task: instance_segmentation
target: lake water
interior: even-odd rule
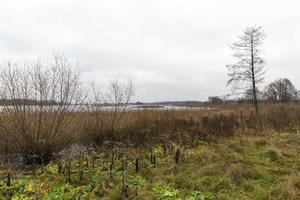
[[[127,111],[148,110],[209,110],[212,108],[210,107],[191,107],[183,106],[163,105],[128,105],[126,109]],[[103,111],[110,111],[114,110],[114,106],[98,106],[98,107],[90,105],[70,105],[65,108],[67,109],[74,112],[87,112],[96,109]],[[50,111],[55,111],[60,108],[59,107],[54,105],[55,106],[45,106],[42,108],[38,106],[26,106],[21,108],[21,106],[18,106],[19,108],[34,112],[40,110],[52,112]],[[10,110],[14,110],[13,106],[0,106],[0,112],[5,112],[9,109]],[[126,107],[122,106],[121,106],[117,109],[122,110]]]

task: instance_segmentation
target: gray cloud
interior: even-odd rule
[[[100,82],[107,80],[117,74],[125,75],[130,74],[134,77],[137,90],[136,99],[144,101],[167,100],[205,100],[208,96],[225,94],[230,91],[226,86],[226,70],[225,65],[234,62],[228,45],[235,41],[245,27],[255,25],[262,25],[268,37],[265,42],[264,48],[268,71],[265,83],[281,77],[291,78],[296,87],[300,88],[299,69],[300,42],[299,38],[300,32],[300,4],[297,0],[283,1],[276,0],[270,1],[254,0],[250,1],[232,0],[223,1],[219,0],[205,0],[201,1],[193,0],[158,0],[150,1],[134,0],[90,1],[76,0],[34,0],[22,1],[13,0],[1,3],[0,11],[0,59],[29,59],[39,57],[48,56],[56,52],[63,53],[68,57],[79,62],[84,72],[84,78],[88,80],[95,79]]]

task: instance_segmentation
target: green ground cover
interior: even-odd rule
[[[12,186],[6,186],[6,178],[7,170],[5,166],[1,169],[0,194],[0,199],[41,199],[46,200],[55,199],[59,200],[70,199],[78,200],[89,199],[185,199],[206,200],[215,199],[232,200],[237,199],[274,200],[279,199],[300,200],[300,133],[272,133],[244,136],[235,136],[228,138],[220,138],[207,141],[199,139],[195,142],[195,146],[182,149],[179,163],[175,164],[175,151],[170,149],[165,153],[163,147],[157,146],[152,149],[152,153],[155,157],[155,165],[149,160],[150,149],[118,149],[113,166],[110,167],[108,156],[93,152],[98,155],[98,159],[92,163],[92,155],[86,155],[72,161],[71,166],[70,183],[66,180],[68,176],[68,162],[52,163],[34,170],[12,170]],[[137,173],[135,163],[137,156],[139,160],[139,170]]]

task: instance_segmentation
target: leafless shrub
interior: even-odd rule
[[[22,64],[8,62],[1,65],[0,72],[0,94],[2,109],[0,120],[0,125],[1,131],[5,134],[7,151],[12,152],[20,152],[24,158],[24,161],[30,163],[34,161],[41,163],[48,162],[54,152],[58,150],[67,142],[72,129],[70,121],[72,117],[72,113],[76,112],[84,99],[80,89],[81,85],[78,71],[74,71],[71,63],[63,56],[54,56],[52,60],[46,63],[39,61]]]
[[[120,124],[124,116],[129,108],[129,103],[132,98],[134,94],[134,89],[132,80],[128,79],[127,81],[113,80],[110,82],[108,90],[105,92],[100,91],[94,84],[93,87],[93,102],[91,107],[91,111],[93,115],[93,121],[95,122],[93,130],[97,132],[92,133],[95,141],[97,144],[101,143],[106,139],[110,139],[114,140],[118,138],[118,134],[121,128]]]

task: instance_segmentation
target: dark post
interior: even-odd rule
[[[176,164],[178,164],[180,160],[180,151],[181,150],[177,149],[175,155],[175,160]]]
[[[152,166],[153,164],[153,153],[151,149],[150,156],[150,160]]]
[[[11,186],[11,170],[10,163],[10,159],[8,159],[8,164],[9,166],[7,178],[7,183],[6,184],[8,187]]]
[[[62,165],[60,160],[58,163],[58,171],[60,177],[62,173]]]
[[[81,162],[81,158],[79,161],[79,182],[81,183],[83,179],[83,171]]]
[[[164,143],[163,145],[164,155],[168,154],[167,153],[167,145]]]
[[[154,153],[153,158],[153,167],[157,166],[156,165],[156,155]]]
[[[88,168],[89,165],[88,156],[86,156],[86,167]]]
[[[11,176],[10,169],[7,176],[7,183],[6,184],[8,187],[11,186]]]
[[[137,158],[135,162],[135,165],[136,173],[140,172],[139,171],[139,159]]]
[[[66,182],[70,183],[71,181],[71,161],[69,158],[68,162],[67,175],[67,177]]]

